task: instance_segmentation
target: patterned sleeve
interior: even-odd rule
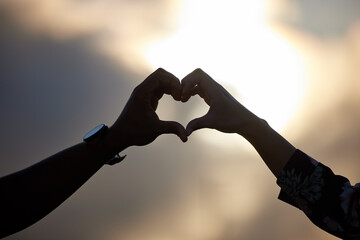
[[[350,184],[349,180],[344,177],[334,174],[331,169],[313,159],[299,150],[296,151],[282,171],[277,180],[277,184],[281,187],[281,191],[279,195],[279,199],[288,203],[302,210],[313,223],[327,232],[343,239],[360,239],[360,183],[353,186]]]

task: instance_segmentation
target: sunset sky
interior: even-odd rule
[[[360,181],[360,4],[358,0],[254,0],[250,1],[228,0],[218,1],[205,0],[0,0],[0,99],[1,117],[0,176],[20,170],[80,141],[88,130],[100,123],[112,124],[120,113],[133,89],[158,67],[162,67],[181,78],[200,66],[251,111],[268,121],[270,125],[297,147],[331,168],[336,173],[348,177],[353,184]],[[5,239],[164,240],[307,239],[337,239],[315,227],[302,212],[276,199],[279,191],[274,177],[251,146],[241,136],[204,129],[193,133],[185,145],[174,135],[161,136],[149,145],[142,147],[130,147],[122,153],[128,155],[123,163],[110,167],[105,166],[63,204],[36,224]],[[184,126],[192,119],[206,113],[208,106],[196,95],[186,104],[175,102],[171,97],[163,96],[157,112],[162,119],[179,121]]]

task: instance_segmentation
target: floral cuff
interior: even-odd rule
[[[278,198],[283,201],[288,203],[299,208],[297,199],[301,198],[304,199],[304,198],[312,202],[319,198],[318,193],[320,190],[323,183],[320,177],[321,175],[321,168],[317,168],[318,162],[306,154],[297,149],[281,172],[277,180],[277,184],[281,187],[281,191]]]
[[[281,191],[279,195],[279,199],[292,205],[302,210],[313,223],[325,231],[330,233],[343,239],[360,239],[360,184],[352,186],[347,178],[333,173],[329,167],[317,162],[307,155],[299,150],[297,150],[286,165],[277,180],[277,184],[281,187]]]

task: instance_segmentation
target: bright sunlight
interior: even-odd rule
[[[302,98],[304,90],[304,71],[301,59],[294,48],[279,35],[270,25],[265,10],[271,9],[266,0],[241,1],[235,0],[214,1],[210,0],[186,0],[183,6],[180,25],[178,31],[170,37],[153,43],[148,47],[146,57],[152,68],[163,67],[177,76],[181,78],[199,66],[216,80],[222,84],[245,106],[259,116],[265,119],[278,131],[282,131],[298,107]]]

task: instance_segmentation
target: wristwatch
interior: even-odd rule
[[[104,124],[100,124],[87,133],[83,138],[83,141],[86,143],[90,143],[97,139],[101,139],[106,134],[108,130],[108,126]],[[116,154],[109,160],[104,164],[113,165],[122,161],[126,156],[127,155],[121,156],[118,154]]]

